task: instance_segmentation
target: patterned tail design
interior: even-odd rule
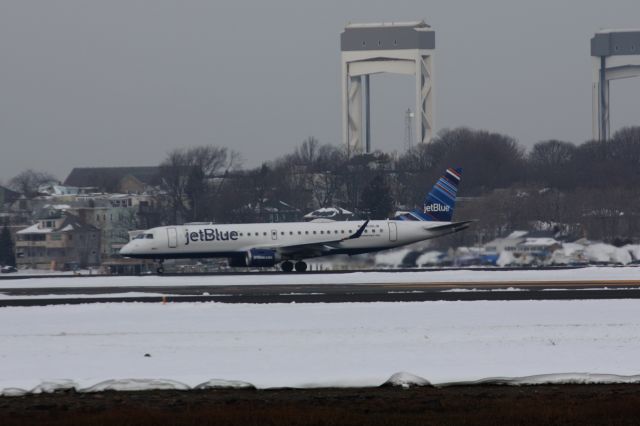
[[[456,196],[462,173],[462,168],[449,168],[433,187],[426,197],[422,211],[418,209],[408,213],[405,213],[394,218],[395,220],[432,221],[451,222],[455,206]]]

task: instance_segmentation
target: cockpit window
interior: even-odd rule
[[[145,235],[144,237],[144,234],[140,234],[138,235],[132,239],[136,240],[139,239],[144,239]]]
[[[145,234],[145,238],[148,239],[152,239],[154,238],[153,235],[154,234]]]

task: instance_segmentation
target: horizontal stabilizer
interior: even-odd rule
[[[469,228],[470,224],[474,222],[472,219],[468,221],[464,221],[448,223],[443,225],[435,226],[431,227],[425,226],[424,229],[428,231],[438,231],[436,232],[447,231],[456,232]]]

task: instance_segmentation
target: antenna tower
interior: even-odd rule
[[[404,140],[404,144],[407,151],[411,149],[413,145],[413,132],[412,134],[414,114],[409,107],[405,112],[405,117]]]

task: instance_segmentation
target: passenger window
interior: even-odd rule
[[[305,235],[308,235],[309,233],[309,231],[305,231]]]
[[[281,231],[280,235],[281,233],[282,237],[284,234],[285,233]]]
[[[314,236],[316,233],[316,231],[313,231]]]
[[[343,230],[341,230],[341,234],[344,234],[346,232]]]
[[[322,230],[319,232],[322,234],[324,234],[324,231]]]
[[[301,231],[298,231],[298,235],[301,235]]]
[[[267,236],[267,232],[263,232],[263,236]],[[256,235],[259,235],[257,232]]]
[[[290,230],[289,235],[293,235],[293,232],[291,231]]]

